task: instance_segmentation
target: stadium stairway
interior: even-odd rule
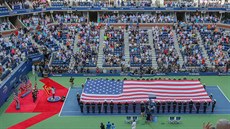
[[[130,57],[129,44],[129,36],[128,31],[125,30],[124,33],[124,38],[125,52],[125,58],[126,66],[129,66],[130,64]]]
[[[75,66],[75,61],[76,63],[74,56],[72,55],[70,60],[69,67],[72,71],[73,70]]]
[[[158,66],[156,59],[156,54],[154,45],[153,40],[153,36],[152,32],[153,34],[152,29],[149,29],[148,32],[149,43],[151,47],[152,53],[152,66],[155,68],[159,67]]]
[[[176,33],[174,29],[172,30],[173,34],[174,45],[177,52],[179,56],[179,62],[181,68],[184,62],[182,55],[180,51],[179,45],[178,42]]]
[[[100,29],[100,35],[99,48],[98,56],[97,65],[98,68],[102,68],[103,64],[103,51],[104,37],[105,30],[104,29]]]
[[[208,67],[211,67],[212,66],[208,55],[206,50],[205,49],[201,36],[199,31],[197,29],[196,31],[199,45],[203,52],[203,54],[206,59],[206,63]]]

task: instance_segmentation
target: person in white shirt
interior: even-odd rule
[[[131,126],[133,128],[131,129],[136,129],[136,121],[134,120]]]

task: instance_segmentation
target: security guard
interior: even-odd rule
[[[156,105],[157,109],[157,113],[161,112],[160,111],[160,107],[161,105],[160,101],[157,101]]]
[[[128,109],[129,105],[127,101],[125,104],[125,112],[128,113]]]
[[[100,102],[97,104],[98,109],[98,113],[101,113],[101,109],[102,105]]]
[[[162,105],[162,113],[165,113],[165,108],[166,104],[164,100],[161,105]]]
[[[168,114],[170,112],[171,104],[171,102],[169,100],[167,103]]]
[[[199,100],[196,104],[196,109],[197,109],[196,113],[199,113],[200,105],[201,105]]]
[[[178,102],[178,112],[181,113],[182,106],[182,102],[180,102],[182,101]]]
[[[189,113],[192,113],[193,103],[192,98],[189,103]]]
[[[214,112],[214,109],[216,104],[216,100],[214,99],[212,103],[212,112]]]
[[[84,105],[82,101],[80,101],[80,105],[81,113],[83,113],[83,111]]]
[[[137,112],[136,111],[136,103],[137,102],[133,101],[133,113]]]
[[[104,112],[107,113],[107,110],[108,104],[106,100],[105,101],[103,104],[104,108]]]
[[[203,113],[206,113],[207,106],[208,104],[206,100],[203,104]]]
[[[174,100],[173,103],[173,113],[177,112],[176,111],[177,102]]]
[[[114,105],[113,101],[111,101],[110,104],[110,113],[113,113]]]
[[[183,107],[184,113],[186,113],[187,105],[187,101],[184,101],[183,103]]]
[[[89,113],[90,109],[90,104],[88,102],[86,103],[87,113]]]
[[[92,111],[94,114],[95,112],[95,103],[93,102],[91,103]]]
[[[122,105],[120,102],[117,104],[118,109],[118,113],[121,113],[121,109]]]

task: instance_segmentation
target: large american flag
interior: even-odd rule
[[[154,101],[190,101],[190,100],[203,102],[205,101],[210,102],[211,100],[209,96],[200,81],[196,80],[128,80],[122,81],[110,80],[99,79],[95,80],[87,80],[83,92],[81,96],[81,101],[86,102],[102,102],[106,101],[108,102],[112,101],[115,103],[121,102],[122,103],[127,102],[125,101],[131,102],[136,101],[134,102],[139,102],[143,101],[145,102],[149,100],[149,96],[156,96],[156,99]]]

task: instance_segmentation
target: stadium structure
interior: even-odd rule
[[[173,129],[230,129],[230,79],[229,74],[230,60],[230,0],[100,0],[1,0],[0,5],[0,129],[60,129],[64,128],[73,129]]]

